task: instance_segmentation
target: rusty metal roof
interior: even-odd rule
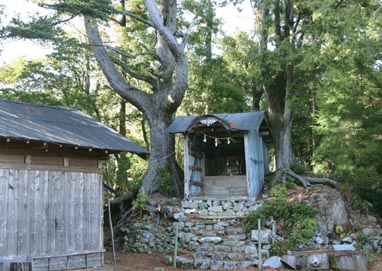
[[[43,141],[41,142],[70,145],[95,149],[107,150],[115,152],[123,151],[127,151],[140,154],[149,153],[145,149],[130,141],[115,131],[86,114],[76,109],[72,109],[11,101],[0,100],[0,137],[10,139]]]
[[[253,130],[258,132],[261,124],[265,118],[266,111],[259,111],[255,112],[238,113],[226,114],[214,114],[199,116],[181,116],[176,118],[167,130],[170,133],[184,133],[191,130],[195,125],[206,124],[208,127],[208,122],[214,120],[218,121],[223,125],[229,130],[236,131],[248,131]]]

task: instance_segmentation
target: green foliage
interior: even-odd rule
[[[174,196],[176,195],[176,191],[174,183],[173,183],[170,170],[167,168],[159,168],[157,169],[158,175],[158,179],[159,191],[165,195],[170,196]]]
[[[344,231],[344,227],[341,225],[336,225],[335,229],[335,233],[338,235],[341,240],[346,236],[346,233]]]
[[[310,240],[314,235],[317,229],[317,221],[316,219],[311,217],[306,217],[308,218],[303,218],[302,220],[298,221],[294,224],[289,236],[288,237],[286,241],[286,242],[288,249],[297,249],[300,245],[304,244]]]
[[[362,232],[357,232],[356,241],[355,247],[358,249],[362,249],[362,250],[368,257],[368,263],[371,264],[377,259],[377,257],[373,252],[368,249],[364,248],[364,246],[374,239],[374,236],[370,236],[365,234]]]
[[[286,198],[288,193],[288,190],[286,185],[284,184],[279,184],[277,185],[276,185],[270,190],[269,195],[270,197],[281,198]]]
[[[145,206],[147,202],[148,198],[148,196],[147,195],[142,193],[138,193],[136,198],[132,203],[133,207],[137,209],[144,209]]]
[[[286,191],[285,185],[278,185],[272,193],[274,197],[264,203],[264,205],[256,211],[250,212],[244,217],[243,222],[244,231],[248,233],[252,230],[258,228],[258,219],[261,219],[263,228],[265,220],[271,217],[278,223],[280,232],[283,233],[286,238],[284,244],[276,243],[272,253],[279,253],[283,252],[287,249],[295,249],[309,241],[314,235],[317,229],[317,222],[314,217],[315,211],[312,207],[302,202],[288,201],[285,195]]]
[[[357,232],[356,241],[355,247],[359,249],[360,249],[366,245],[369,242],[374,239],[374,238],[375,237],[364,234],[361,230],[361,232]]]
[[[272,246],[269,251],[271,256],[276,256],[287,255],[288,251],[288,247],[286,242],[284,241],[276,241]]]
[[[69,14],[73,16],[82,15],[88,15],[95,18],[99,18],[103,20],[108,19],[108,15],[114,13],[118,13],[113,7],[110,0],[67,0],[65,1],[59,1],[58,3],[50,4],[39,4],[42,6],[56,11],[61,14]]]

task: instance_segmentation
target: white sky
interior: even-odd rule
[[[10,63],[14,59],[24,56],[30,59],[41,57],[45,54],[49,52],[49,48],[35,42],[22,40],[14,41],[9,40],[5,41],[0,41],[0,67]],[[223,29],[227,34],[231,34],[238,30],[247,31],[249,32],[253,26],[254,18],[249,1],[245,1],[241,14],[238,12],[236,8],[231,5],[221,9],[217,12],[217,16],[222,18],[224,23]],[[5,18],[1,18],[1,23],[4,24],[12,17],[18,15],[22,16],[23,19],[27,18],[37,12],[44,13],[44,9],[36,9],[36,4],[32,4],[30,0],[0,0],[0,5],[5,6],[6,8]]]

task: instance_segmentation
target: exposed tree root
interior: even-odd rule
[[[289,170],[284,171],[284,173],[292,177],[304,186],[304,188],[310,187],[314,184],[323,184],[331,187],[337,189],[337,182],[334,180],[326,178],[320,178],[307,176],[303,176],[299,175],[293,171],[289,169]]]

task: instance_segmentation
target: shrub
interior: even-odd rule
[[[138,193],[136,198],[132,203],[133,207],[139,209],[144,209],[145,206],[148,199],[148,196],[147,195],[142,193]]]
[[[302,202],[288,201],[286,196],[287,192],[285,185],[279,185],[270,192],[272,198],[264,203],[262,207],[255,211],[248,213],[243,220],[243,227],[246,233],[249,233],[251,230],[258,229],[258,219],[262,219],[262,228],[265,224],[265,220],[271,218],[277,222],[279,232],[284,236],[286,245],[277,244],[277,247],[273,248],[273,253],[280,253],[288,249],[295,249],[299,246],[304,244],[312,238],[316,232],[318,223],[314,217],[315,213],[313,207]]]

